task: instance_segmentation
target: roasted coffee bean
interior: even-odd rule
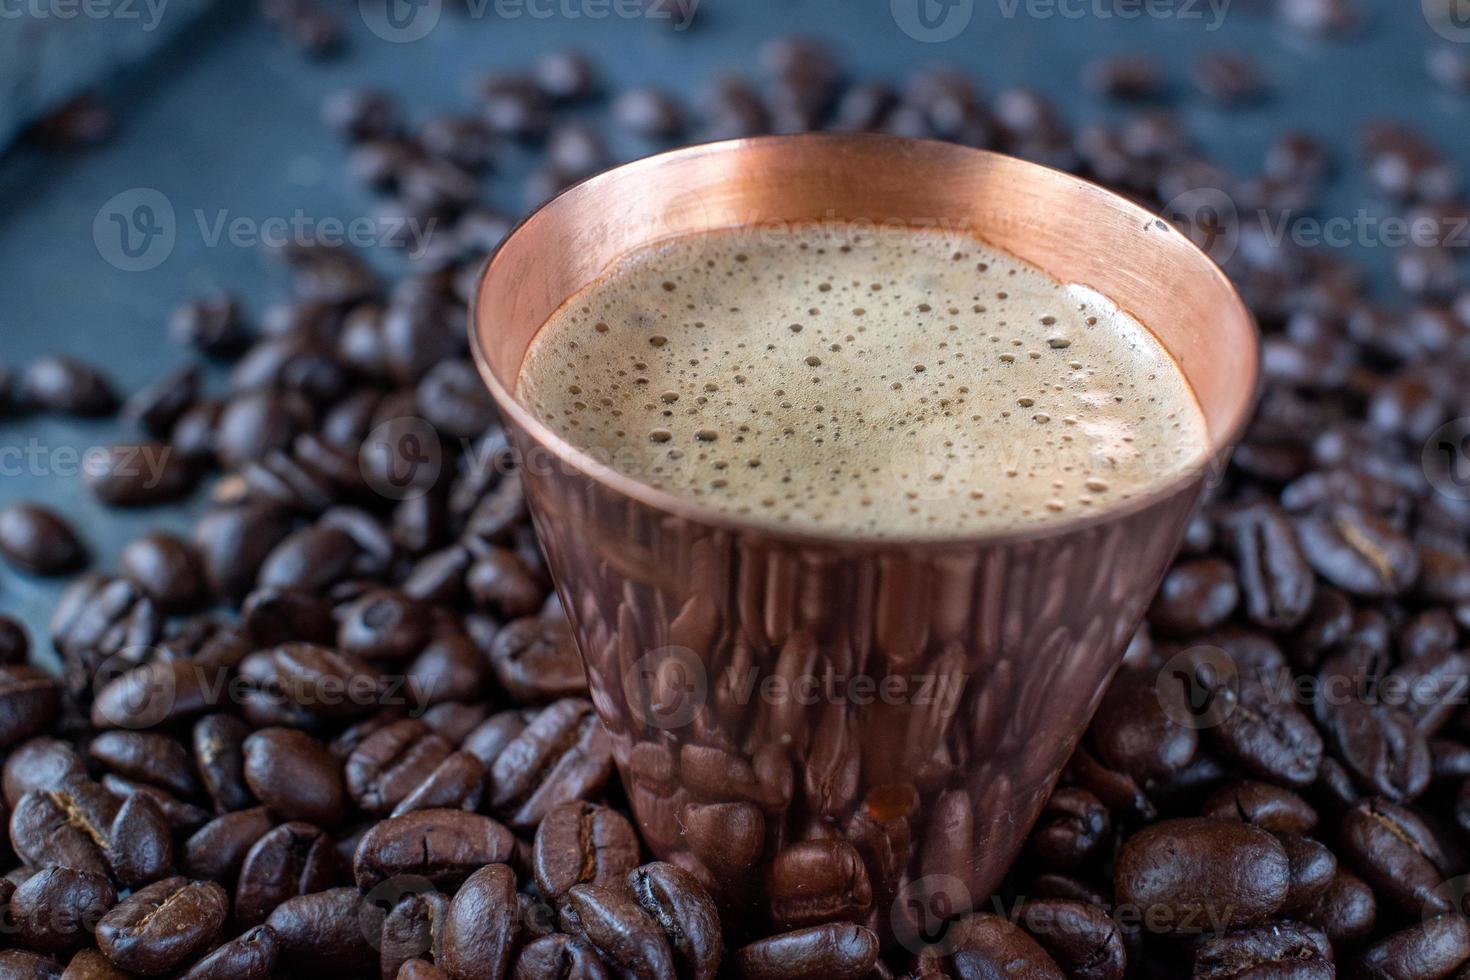
[[[147,732],[111,731],[99,734],[87,747],[91,758],[106,768],[125,777],[146,782],[181,797],[193,797],[201,789],[193,772],[191,755],[180,742],[166,736]]]
[[[30,739],[15,747],[5,759],[3,773],[5,805],[13,810],[23,795],[32,790],[58,790],[76,779],[84,779],[87,775],[85,763],[72,743],[45,736]]]
[[[1342,764],[1365,791],[1399,802],[1414,800],[1429,786],[1431,763],[1427,742],[1408,714],[1399,708],[1382,704],[1367,704],[1354,697],[1337,704],[1318,703],[1319,721],[1326,733],[1327,741]]]
[[[289,530],[286,512],[270,504],[246,504],[239,507],[210,511],[195,527],[193,541],[201,556],[206,578],[214,594],[225,597],[241,597],[254,586],[262,563]]]
[[[199,474],[189,462],[173,452],[169,445],[159,442],[111,444],[91,454],[84,475],[87,487],[101,502],[114,507],[135,507],[152,506],[180,499],[193,491]]]
[[[570,934],[587,942],[614,971],[626,976],[661,980],[676,977],[675,960],[667,938],[658,924],[622,889],[610,889],[589,883],[572,886],[559,905],[563,928]]]
[[[483,698],[491,683],[492,671],[484,655],[468,636],[453,634],[434,641],[425,647],[404,672],[404,680],[410,702],[415,707],[421,709],[437,704],[454,701],[475,701]]]
[[[1453,913],[1430,918],[1390,934],[1369,946],[1355,959],[1359,974],[1376,980],[1399,977],[1418,978],[1449,977],[1470,958],[1470,925],[1461,914]]]
[[[813,840],[793,844],[776,854],[772,862],[767,883],[772,920],[784,928],[795,928],[841,919],[863,921],[872,902],[872,890],[866,868],[859,854],[851,844],[840,840]]]
[[[1308,561],[1319,575],[1351,594],[1370,598],[1397,595],[1410,586],[1417,576],[1419,567],[1418,551],[1413,544],[1383,519],[1350,505],[1335,505],[1322,511],[1301,516],[1296,521],[1297,536]]]
[[[298,820],[329,828],[337,825],[345,813],[345,793],[337,762],[320,742],[303,732],[281,728],[268,728],[253,733],[243,742],[245,780],[251,791],[268,809],[285,820]]]
[[[174,339],[180,343],[189,344],[207,355],[226,358],[236,356],[247,347],[251,339],[251,331],[244,319],[239,305],[231,295],[221,293],[192,300],[176,308],[171,317],[170,328]]]
[[[590,883],[615,887],[639,862],[639,843],[633,828],[622,815],[606,807],[595,806],[579,801],[572,801],[553,808],[542,821],[535,834],[532,861],[536,881],[542,895],[551,900],[559,898],[575,884]]]
[[[276,935],[279,959],[299,971],[321,971],[329,975],[366,976],[376,972],[379,956],[361,927],[366,901],[355,888],[343,887],[299,896],[285,901],[271,912],[266,924]]]
[[[383,589],[370,591],[353,602],[342,617],[338,629],[337,645],[341,653],[370,660],[397,661],[409,659],[420,651],[428,638],[428,622],[423,605],[397,591]]]
[[[1322,739],[1308,717],[1290,700],[1279,697],[1274,689],[1255,677],[1248,675],[1237,678],[1236,686],[1219,689],[1221,722],[1206,732],[1219,752],[1254,776],[1298,787],[1309,785],[1317,776],[1323,753]]]
[[[84,779],[70,779],[60,789],[27,791],[18,801],[10,817],[10,840],[18,856],[34,866],[61,865],[110,877],[121,887],[137,887],[160,878],[172,862],[171,830],[157,804],[143,795],[120,801],[97,784]]]
[[[512,980],[541,980],[548,977],[557,980],[611,980],[613,974],[590,945],[583,941],[560,933],[541,937],[528,944],[517,954],[510,976]]]
[[[1294,529],[1283,510],[1273,505],[1262,504],[1231,514],[1225,523],[1235,554],[1246,615],[1257,624],[1272,630],[1289,629],[1299,624],[1310,611],[1315,592],[1316,580],[1297,540]]]
[[[17,503],[0,510],[0,555],[19,569],[41,575],[57,575],[74,570],[87,562],[87,552],[71,526],[63,518],[44,506],[32,503]]]
[[[619,126],[630,133],[651,140],[664,140],[676,138],[684,129],[684,114],[678,102],[666,92],[651,86],[624,90],[614,100],[612,106],[613,117]]]
[[[62,975],[61,965],[52,957],[23,950],[8,949],[0,951],[0,975],[17,980],[58,980]]]
[[[321,890],[330,885],[335,878],[337,863],[332,840],[316,827],[306,823],[292,822],[276,827],[257,839],[246,854],[240,868],[234,903],[234,915],[237,922],[248,927],[264,921],[277,906],[291,898]]]
[[[450,743],[430,730],[425,723],[417,719],[408,719],[389,725],[366,738],[347,758],[343,772],[348,792],[358,807],[370,813],[383,814],[393,810],[401,801],[429,777],[454,749]]]
[[[441,937],[442,958],[437,961],[451,978],[501,977],[506,975],[517,936],[519,911],[516,899],[516,877],[509,867],[498,863],[489,863],[471,874],[458,889],[450,906]]]
[[[381,977],[395,978],[402,964],[424,954],[442,962],[442,932],[449,912],[450,898],[438,892],[410,885],[406,891],[394,901],[396,889],[390,889],[379,897],[369,896],[375,906],[384,911],[377,940]]]
[[[611,750],[606,731],[593,713],[589,701],[567,697],[543,709],[527,727],[511,740],[491,763],[489,804],[496,812],[504,814],[511,828],[533,829],[553,806],[571,800],[586,799],[596,794],[611,776]]]
[[[22,623],[0,612],[0,665],[20,665],[26,663],[30,652],[29,635]]]
[[[1257,101],[1262,94],[1263,85],[1258,64],[1246,53],[1233,51],[1215,51],[1202,55],[1195,60],[1192,71],[1192,78],[1199,91],[1212,100],[1226,106],[1237,106]]]
[[[325,125],[347,140],[356,141],[391,136],[396,128],[396,109],[391,95],[380,90],[356,88],[338,91],[328,95],[321,104],[321,117]]]
[[[1287,833],[1306,834],[1317,826],[1318,814],[1301,796],[1289,790],[1266,783],[1249,780],[1240,780],[1220,788],[1206,799],[1200,813],[1203,817],[1240,820],[1278,834]]]
[[[221,697],[228,669],[226,665],[210,665],[187,657],[171,661],[159,660],[128,670],[106,684],[97,694],[90,713],[91,724],[98,728],[145,728],[196,716],[213,708]]]
[[[202,392],[202,376],[198,365],[186,365],[151,383],[129,398],[124,408],[124,414],[147,433],[159,439],[167,439],[180,417],[199,400]]]
[[[509,861],[515,850],[515,838],[506,828],[490,818],[460,810],[441,809],[415,811],[387,819],[375,825],[363,835],[354,857],[353,872],[359,887],[366,892],[385,879],[403,875],[416,875],[426,879],[437,887],[452,888],[460,884],[480,866]]]
[[[267,980],[273,975],[278,953],[278,944],[274,931],[268,926],[260,925],[247,930],[237,937],[221,945],[180,975],[179,980]]]
[[[243,744],[250,731],[243,721],[232,715],[217,714],[204,717],[195,723],[192,732],[193,759],[203,786],[219,813],[241,810],[252,805],[254,800],[245,782]]]
[[[250,849],[275,826],[274,821],[263,806],[226,813],[203,825],[185,841],[179,863],[180,868],[192,877],[233,883]]]
[[[1361,879],[1340,867],[1333,879],[1309,908],[1301,912],[1301,918],[1321,928],[1335,945],[1349,947],[1357,945],[1371,933],[1376,920],[1376,902],[1372,889]]]
[[[1125,668],[1115,676],[1094,718],[1090,731],[1093,748],[1099,760],[1108,767],[1122,771],[1140,780],[1166,775],[1187,765],[1194,755],[1198,742],[1198,733],[1195,729],[1176,724],[1170,717],[1157,693],[1157,671]]]
[[[201,597],[203,584],[202,569],[197,555],[189,544],[177,536],[161,532],[153,532],[129,543],[123,550],[118,561],[121,573],[137,585],[141,591],[163,610],[178,611],[190,607]]]
[[[1149,621],[1157,629],[1170,635],[1185,637],[1205,632],[1223,623],[1235,609],[1239,596],[1234,569],[1226,562],[1216,559],[1199,559],[1178,564],[1167,575],[1149,612]]]
[[[1155,98],[1165,91],[1165,83],[1159,65],[1141,54],[1098,59],[1086,65],[1084,71],[1084,82],[1086,86],[1099,94],[1115,99],[1140,100]]]
[[[1377,895],[1400,906],[1408,914],[1449,912],[1454,900],[1440,889],[1448,862],[1431,830],[1408,809],[1384,800],[1369,799],[1361,802],[1343,814],[1339,833],[1343,857],[1374,889]]]
[[[943,958],[943,968],[960,977],[1003,975],[1031,980],[1062,980],[1063,974],[1045,950],[1025,932],[1007,919],[991,914],[977,913],[968,915],[950,924],[944,943],[947,954]],[[935,947],[930,947],[926,954],[920,955],[920,970],[941,968],[936,961]]]
[[[634,900],[663,931],[670,944],[679,976],[697,980],[714,980],[721,961],[721,928],[717,907],[694,876],[676,865],[663,862],[654,862],[630,871],[626,879],[627,887]]]
[[[9,902],[9,916],[18,944],[32,950],[50,954],[67,954],[89,944],[99,921],[118,900],[112,883],[105,875],[63,867],[49,867],[40,870],[17,886]]]
[[[1052,794],[1031,836],[1032,849],[1039,862],[1047,867],[1062,870],[1075,870],[1088,862],[1111,835],[1112,825],[1110,812],[1094,794],[1079,787],[1059,787]]]
[[[21,375],[19,387],[21,396],[27,403],[46,411],[82,416],[97,416],[111,414],[119,405],[118,399],[109,381],[96,369],[76,358],[64,355],[53,355],[34,362]]]
[[[1290,880],[1289,860],[1280,843],[1269,833],[1243,823],[1192,818],[1165,821],[1151,825],[1126,840],[1118,855],[1114,881],[1118,902],[1168,912],[1143,925],[1152,932],[1191,932],[1206,928],[1250,926],[1264,921],[1278,910],[1287,897]]]
[[[358,545],[352,536],[336,527],[312,526],[290,534],[280,541],[262,561],[256,583],[262,587],[297,589],[308,592],[320,592],[346,577],[358,557]]]
[[[296,707],[323,718],[336,719],[355,717],[376,709],[382,699],[384,684],[377,671],[361,661],[341,655],[326,647],[310,643],[286,643],[266,651],[258,651],[240,665],[243,674]]]
[[[325,598],[297,590],[268,588],[254,590],[246,596],[242,604],[240,626],[249,638],[253,648],[273,647],[296,641],[322,645],[331,643],[336,629],[330,602]]]
[[[36,668],[23,664],[0,665],[0,749],[5,749],[45,730],[58,716],[62,701],[62,686],[54,677]]]
[[[1311,908],[1333,880],[1337,869],[1337,859],[1325,845],[1311,838],[1298,834],[1277,834],[1288,856],[1291,879],[1287,899],[1281,910],[1283,915],[1295,918]]]
[[[1058,899],[1040,899],[1026,902],[1018,923],[1056,962],[1070,980],[1121,980],[1127,967],[1127,957],[1121,931],[1116,923],[1101,909],[1081,901]]]
[[[217,883],[174,877],[162,880],[135,891],[119,903],[97,923],[97,944],[114,963],[128,971],[152,975],[164,973],[186,964],[209,947],[223,926],[230,908],[225,891]]]
[[[476,811],[482,798],[487,770],[477,757],[467,751],[459,751],[449,755],[424,779],[395,805],[390,815],[397,816],[418,810],[456,808],[468,811]]]
[[[840,980],[856,980],[866,977],[878,959],[879,945],[877,937],[864,927],[843,923],[833,923],[775,935],[751,943],[735,952],[735,962],[742,976],[750,980],[798,980],[805,977],[819,976]]]
[[[401,965],[396,975],[396,980],[448,980],[448,975],[444,970],[430,962],[421,959],[407,960]]]
[[[489,650],[490,661],[501,688],[519,701],[526,703],[547,703],[563,697],[585,695],[587,687],[582,660],[570,628],[563,616],[531,616],[506,624],[496,635]]]
[[[71,959],[61,975],[62,980],[129,980],[129,975],[125,973],[109,960],[105,955],[95,948],[79,950]]]
[[[1272,976],[1290,977],[1294,980],[1331,980],[1336,977],[1332,948],[1326,936],[1317,929],[1292,923],[1277,923],[1237,931],[1207,938],[1195,952],[1193,976],[1202,980],[1233,980],[1255,976]]]

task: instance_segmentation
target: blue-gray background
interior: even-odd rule
[[[721,72],[751,73],[760,42],[774,32],[800,32],[831,40],[852,75],[900,80],[911,68],[939,61],[972,70],[990,92],[1012,85],[1032,85],[1054,95],[1072,122],[1109,116],[1113,111],[1080,89],[1082,63],[1106,53],[1148,52],[1168,67],[1175,89],[1187,97],[1189,64],[1201,51],[1239,47],[1257,55],[1271,94],[1259,107],[1226,111],[1189,97],[1178,99],[1192,134],[1208,153],[1242,175],[1258,171],[1265,146],[1286,126],[1302,127],[1328,142],[1344,165],[1323,214],[1352,217],[1362,207],[1381,213],[1355,166],[1357,130],[1368,119],[1389,114],[1415,123],[1459,161],[1470,159],[1470,99],[1440,92],[1427,77],[1423,60],[1430,47],[1461,44],[1432,30],[1418,0],[1360,0],[1365,21],[1352,37],[1314,42],[1290,33],[1273,18],[1268,0],[1231,0],[1222,17],[1204,0],[1155,0],[1154,8],[1174,16],[1104,17],[1129,7],[1129,0],[976,0],[967,23],[948,41],[920,42],[899,28],[888,0],[702,0],[690,29],[681,33],[648,18],[593,17],[613,0],[529,0],[552,17],[510,16],[521,6],[486,0],[477,19],[445,12],[438,26],[416,42],[384,41],[359,17],[357,0],[334,0],[349,26],[346,50],[334,60],[309,61],[253,14],[246,0],[228,0],[185,29],[145,65],[103,89],[120,127],[112,141],[88,152],[62,156],[21,145],[0,157],[0,362],[19,366],[47,352],[70,351],[100,363],[127,393],[187,357],[167,340],[167,313],[181,299],[222,286],[236,291],[256,313],[285,292],[281,271],[260,249],[209,243],[196,220],[289,218],[294,214],[345,221],[372,212],[369,193],[341,177],[346,152],[318,121],[322,96],[347,85],[371,85],[393,90],[413,116],[469,107],[465,78],[479,71],[527,66],[539,52],[572,45],[594,55],[611,84],[659,83],[693,101],[707,80]],[[0,477],[0,506],[25,498],[41,499],[73,519],[93,551],[95,567],[109,568],[124,542],[152,525],[188,526],[185,512],[108,512],[87,495],[56,449],[78,449],[127,434],[121,421],[88,422],[50,418],[0,421],[0,447],[38,447],[40,465],[8,466]],[[93,222],[108,200],[140,187],[161,191],[178,218],[175,248],[156,269],[128,273],[108,263],[94,242]],[[23,616],[40,638],[60,584],[20,575],[0,565],[0,609]],[[492,182],[492,201],[515,213],[526,161],[511,155]],[[1392,260],[1389,249],[1367,249],[1359,256],[1381,276]],[[0,19],[0,33],[24,29],[25,23]],[[392,265],[396,257],[378,249],[372,260]],[[626,157],[638,148],[614,144]]]

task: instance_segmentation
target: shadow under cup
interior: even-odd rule
[[[472,309],[474,352],[519,456],[532,515],[583,656],[592,693],[644,838],[657,856],[691,870],[711,889],[736,927],[755,930],[850,918],[912,948],[932,941],[943,917],[977,907],[1002,880],[1087,724],[1177,546],[1209,475],[1220,470],[1254,403],[1258,343],[1254,323],[1225,277],[1186,237],[1143,209],[1075,177],[1015,159],[947,144],[874,136],[816,134],[729,141],[657,155],[601,174],[565,192],[522,223],[491,258]],[[1063,280],[1094,287],[1149,326],[1181,366],[1203,409],[1211,442],[1208,462],[1119,507],[1020,533],[926,540],[865,540],[785,531],[724,516],[616,473],[553,434],[512,396],[526,348],[551,313],[621,256],[658,239],[707,230],[834,220],[948,230],[978,236]]]

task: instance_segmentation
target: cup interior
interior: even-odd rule
[[[565,300],[600,277],[618,258],[664,238],[722,229],[827,221],[933,229],[977,237],[1030,263],[1064,282],[1081,284],[1102,293],[1149,328],[1177,361],[1200,402],[1210,437],[1210,461],[1221,461],[1246,424],[1258,385],[1258,334],[1250,314],[1222,271],[1184,235],[1162,218],[1103,188],[1071,175],[1011,157],[946,143],[867,134],[801,134],[724,141],[654,155],[605,172],[568,189],[527,218],[491,256],[472,307],[472,346],[498,406],[539,443],[575,463],[581,454],[532,416],[514,396],[520,365],[536,332]],[[627,480],[619,489],[650,500],[662,494]],[[1167,484],[1158,496],[1179,489]]]

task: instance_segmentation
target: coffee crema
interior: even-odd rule
[[[782,228],[731,229],[665,240],[623,257],[555,312],[533,340],[520,371],[516,393],[529,410],[567,441],[634,479],[743,519],[813,531],[868,537],[930,537],[1003,532],[1053,523],[1120,503],[1201,463],[1209,448],[1205,419],[1180,368],[1146,327],[1094,290],[1061,281],[975,238],[938,231],[816,223]]]

